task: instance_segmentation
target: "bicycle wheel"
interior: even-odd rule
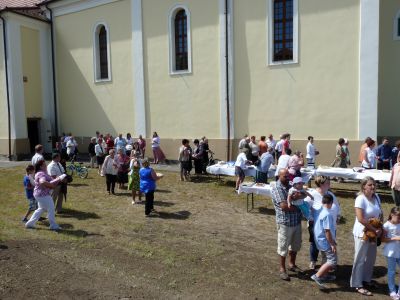
[[[81,167],[77,172],[78,176],[83,179],[87,178],[88,176],[88,169],[85,167]]]
[[[74,173],[75,169],[74,165],[70,165],[66,167],[66,174],[72,176]]]

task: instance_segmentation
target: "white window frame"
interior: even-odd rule
[[[399,10],[396,15],[394,19],[393,26],[393,40],[399,41],[400,39],[400,32],[397,31],[399,31],[398,24],[400,17],[400,10]]]
[[[274,0],[267,0],[268,2],[267,23],[266,21],[268,27],[267,32],[268,49],[267,58],[267,65],[272,66],[276,65],[297,64],[299,59],[299,54],[298,56],[299,48],[299,29],[298,6],[298,0],[293,0],[293,60],[277,61],[276,62],[273,60],[274,46]]]
[[[111,64],[110,41],[110,33],[108,25],[105,22],[101,21],[103,22],[98,22],[94,25],[93,30],[93,55],[94,77],[94,82],[97,83],[105,82],[109,82],[112,80],[111,71]],[[100,59],[99,38],[98,40],[99,31],[101,26],[104,26],[106,31],[107,41],[107,55],[108,73],[108,77],[106,78],[101,78]]]
[[[170,9],[168,18],[169,40],[169,74],[171,75],[192,74],[192,67],[191,34],[191,19],[190,12],[187,6],[182,4],[177,4]],[[175,50],[175,17],[177,12],[182,9],[185,10],[187,18],[187,35],[188,57],[188,70],[176,70],[175,65],[175,57],[176,59]]]

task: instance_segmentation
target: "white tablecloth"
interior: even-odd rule
[[[361,169],[360,167],[361,172],[356,172],[355,170],[348,168],[331,168],[333,167],[323,168],[320,167],[314,171],[315,175],[322,175],[332,177],[339,177],[348,179],[359,180],[363,180],[366,176],[370,176],[378,181],[390,181],[390,172],[384,172],[386,171],[371,169],[372,170]]]
[[[249,194],[253,193],[254,194],[263,195],[269,197],[271,197],[271,185],[267,184],[259,185],[257,185],[253,183],[244,183],[239,186],[238,194],[243,193]]]
[[[216,175],[220,175],[235,176],[235,168],[233,164],[231,163],[227,163],[225,164],[217,164],[207,167],[206,171],[210,174]],[[314,170],[303,169],[301,170],[302,174],[302,178],[305,183],[307,183],[314,174]],[[256,173],[256,168],[253,166],[249,166],[243,171],[245,172],[245,176],[248,176],[255,177]],[[268,177],[271,178],[275,178],[275,173],[276,169],[275,165],[268,170]]]

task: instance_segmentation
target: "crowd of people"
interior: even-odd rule
[[[271,133],[267,138],[263,135],[257,143],[255,136],[244,136],[238,146],[239,153],[235,162],[236,190],[243,181],[245,165],[252,164],[256,166],[256,182],[268,183],[268,171],[272,164],[277,164],[276,173],[276,182],[271,183],[272,200],[276,214],[278,254],[280,263],[279,276],[282,280],[290,281],[289,272],[300,273],[304,272],[296,264],[297,254],[302,245],[302,219],[306,218],[309,234],[309,268],[316,271],[311,277],[320,288],[325,288],[325,282],[335,280],[335,272],[338,262],[336,233],[341,214],[340,203],[330,189],[330,178],[325,176],[316,176],[315,181],[316,188],[309,191],[303,188],[300,169],[305,163],[309,166],[315,166],[315,159],[319,152],[314,145],[314,138],[309,135],[305,158],[301,151],[291,151],[290,134],[283,134],[277,143]],[[354,257],[350,285],[359,293],[366,296],[372,295],[371,289],[377,284],[371,280],[379,243],[384,242],[383,254],[386,258],[388,269],[388,288],[392,299],[400,300],[400,294],[395,285],[396,266],[400,264],[400,142],[397,142],[394,148],[390,146],[388,139],[384,138],[381,145],[375,149],[375,142],[368,137],[361,147],[359,158],[362,168],[392,169],[390,184],[396,206],[391,211],[385,223],[380,199],[376,191],[376,181],[371,177],[366,177],[361,183],[360,191],[355,201],[355,220],[353,228],[354,248]],[[132,204],[141,203],[143,193],[145,198],[145,217],[158,213],[154,210],[154,195],[157,181],[163,177],[150,167],[150,161],[145,156],[146,141],[140,135],[136,140],[128,133],[125,138],[121,133],[115,139],[109,134],[103,135],[97,132],[88,146],[91,168],[97,166],[99,175],[105,177],[107,194],[115,194],[116,183],[123,190],[128,183],[127,189],[132,191]],[[37,145],[30,164],[26,168],[26,174],[23,181],[28,202],[28,209],[23,219],[26,228],[33,228],[43,213],[47,211],[51,231],[60,229],[55,219],[55,213],[62,213],[63,194],[68,180],[65,170],[65,160],[75,160],[78,152],[78,144],[71,133],[61,138],[52,156],[52,160],[47,166],[43,156],[43,145]],[[208,155],[210,151],[207,138],[203,137],[199,140],[195,139],[193,150],[188,139],[183,139],[179,149],[180,177],[182,181],[189,180],[193,161],[196,174],[203,174],[208,163]],[[335,161],[331,164],[344,168],[350,165],[350,156],[347,139],[340,138],[336,147]],[[166,160],[160,145],[160,137],[154,131],[152,141],[152,147],[155,165]],[[319,253],[321,257],[321,263],[318,270],[317,266]],[[285,257],[289,257],[288,266]]]

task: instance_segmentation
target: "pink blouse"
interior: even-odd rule
[[[46,181],[51,183],[55,183],[60,181],[58,177],[54,179],[44,171],[40,171],[35,174],[35,177],[34,197],[42,197],[49,196],[50,194],[51,189],[41,184],[42,183]]]
[[[392,169],[391,178],[391,188],[396,190],[399,191],[400,191],[400,163],[396,163],[393,167]]]

